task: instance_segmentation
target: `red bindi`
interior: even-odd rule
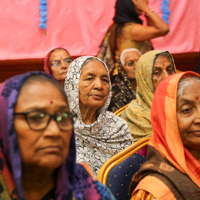
[[[198,98],[200,97],[196,97],[196,100],[200,99]]]
[[[54,101],[50,100],[50,104],[53,104],[53,102]]]

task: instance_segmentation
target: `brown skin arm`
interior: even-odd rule
[[[142,189],[138,190],[138,191],[133,194],[135,195],[132,195],[131,200],[155,200],[155,197],[151,194],[148,192],[144,190],[140,190]]]
[[[138,41],[142,41],[151,39],[162,36],[166,35],[169,31],[169,26],[153,11],[154,12],[149,12],[147,11],[151,10],[148,6],[148,1],[146,0],[132,0],[135,5],[137,10],[144,12],[148,15],[148,19],[147,20],[149,25],[147,26],[146,26],[139,24],[133,24],[131,29],[131,33],[133,40]]]

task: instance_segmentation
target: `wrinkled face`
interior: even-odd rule
[[[70,63],[71,65],[72,60],[68,52],[62,49],[58,49],[54,51],[53,51],[50,56],[50,68],[52,72],[53,77],[57,80],[64,80],[66,76]]]
[[[32,130],[29,126],[24,116],[20,115],[15,115],[14,119],[15,129],[21,154],[22,160],[22,165],[26,167],[36,167],[48,169],[53,170],[60,166],[64,161],[68,154],[72,132],[72,130],[68,131],[61,131],[57,124],[55,120],[51,119],[50,123],[45,130],[39,131]],[[69,112],[69,108],[63,96],[59,90],[51,83],[44,81],[38,82],[34,81],[34,84],[28,84],[23,87],[18,97],[17,102],[15,109],[15,113],[18,113],[30,111],[38,111],[47,112],[50,114],[54,114],[58,112],[65,111]]]
[[[166,56],[160,55],[155,59],[155,60],[153,68],[152,77],[152,81],[155,89],[157,88],[161,81],[168,77],[169,76],[175,73],[173,65],[170,60]]]
[[[135,75],[136,65],[137,61],[141,55],[136,51],[131,51],[133,52],[126,52],[125,56],[124,57],[124,64],[123,66],[125,70],[127,73],[129,79],[131,80],[135,79]]]
[[[79,83],[79,102],[80,110],[82,107],[91,108],[92,108],[96,110],[104,105],[108,97],[110,85],[109,87],[109,81],[108,74],[105,67],[100,61],[96,60],[93,60],[88,63],[82,68]]]
[[[193,80],[190,85],[186,86],[183,91],[183,95],[179,96],[177,100],[177,121],[180,134],[181,138],[182,138],[183,144],[186,148],[193,149],[200,149],[200,88],[200,83],[194,80]]]

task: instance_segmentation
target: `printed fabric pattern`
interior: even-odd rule
[[[121,118],[118,117],[111,112],[107,111],[111,98],[111,88],[110,77],[109,79],[110,89],[108,99],[104,105],[97,111],[98,115],[97,120],[93,124],[87,125],[82,121],[81,115],[79,107],[79,91],[78,86],[82,65],[86,59],[90,58],[92,56],[83,56],[85,57],[80,57],[74,60],[71,64],[68,71],[67,76],[65,80],[65,91],[68,99],[70,110],[76,117],[74,119],[74,124],[76,139],[77,161],[85,163],[84,162],[88,163],[94,175],[96,176],[100,168],[103,164],[107,160],[120,151],[132,144],[132,137],[126,122]],[[106,69],[109,76],[108,70],[104,62],[97,58],[101,62],[102,62]]]

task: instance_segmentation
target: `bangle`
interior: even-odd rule
[[[150,11],[149,9],[146,13],[147,18],[149,15],[149,13],[154,12],[155,11],[151,9]]]

